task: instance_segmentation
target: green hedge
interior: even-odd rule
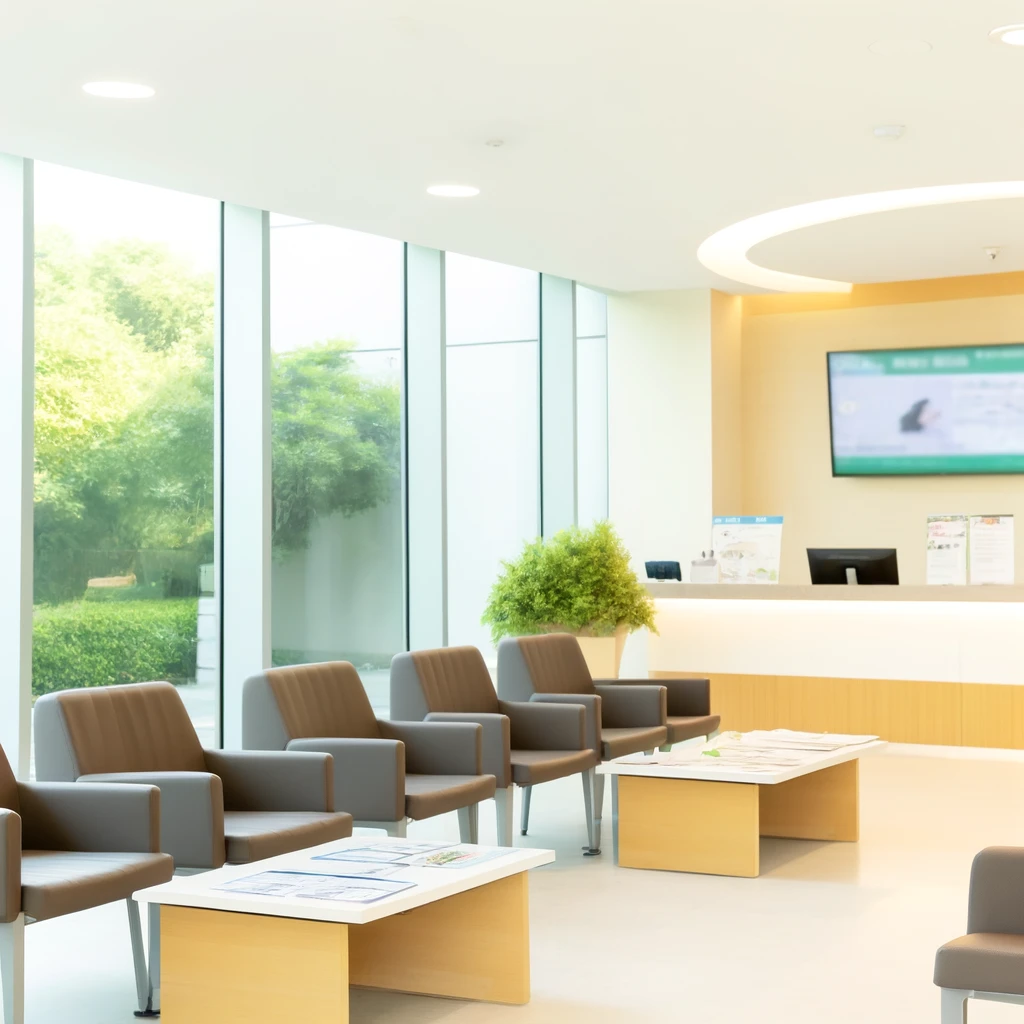
[[[195,679],[197,643],[197,600],[186,598],[161,601],[115,602],[77,602],[35,609],[33,628],[33,694],[37,696],[57,690],[156,680],[183,682]]]

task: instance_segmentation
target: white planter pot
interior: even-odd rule
[[[576,636],[592,677],[596,679],[618,678],[625,642],[629,631],[624,627],[620,627],[611,637]]]

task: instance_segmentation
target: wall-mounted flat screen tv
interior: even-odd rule
[[[833,476],[854,476],[1024,473],[1024,344],[836,352],[828,353],[828,366]]]

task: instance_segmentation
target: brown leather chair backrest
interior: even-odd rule
[[[351,663],[339,661],[286,667],[267,670],[264,674],[276,701],[289,739],[320,737],[355,738],[380,738],[379,725],[356,669]]]
[[[4,752],[0,748],[0,808],[14,811],[20,813],[20,806],[17,783],[12,769]]]
[[[518,646],[532,681],[534,693],[594,693],[593,681],[580,647],[575,637],[568,634],[553,633],[540,635],[519,637],[515,641]]]
[[[411,652],[411,657],[419,679],[428,710],[434,712],[499,713],[499,707],[497,694],[481,652],[473,646],[458,647]]]
[[[167,681],[126,685],[78,689],[56,694],[80,775],[149,771],[207,771],[202,747],[177,689]]]

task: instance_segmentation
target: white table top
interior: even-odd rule
[[[716,743],[680,749],[676,754],[660,755],[662,760],[673,759],[670,763],[629,764],[633,756],[602,763],[597,769],[598,774],[673,779],[682,779],[765,785],[778,784],[877,752],[887,746],[886,742],[878,739],[865,743],[847,746],[831,751],[791,751],[801,756],[801,763],[769,770],[753,770],[728,764],[727,759],[703,756],[700,752]]]
[[[284,897],[220,891],[216,888],[226,882],[272,871],[292,871],[344,875],[344,862],[313,860],[318,856],[348,847],[403,843],[398,839],[379,839],[373,836],[355,836],[350,838],[246,865],[234,865],[198,874],[174,877],[170,882],[136,892],[133,897],[138,902],[351,924],[365,924],[464,892],[554,861],[556,856],[552,850],[508,848],[503,855],[474,866],[460,867],[403,867],[387,880],[416,882],[413,887],[368,904],[309,898]],[[462,848],[485,850],[498,848],[470,847],[466,844],[450,844]]]

